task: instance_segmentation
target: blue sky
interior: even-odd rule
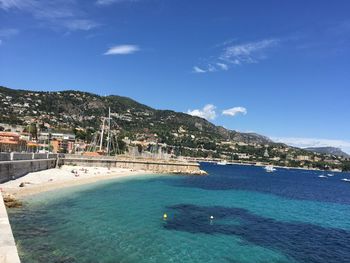
[[[340,146],[350,153],[350,124],[349,120],[350,88],[350,1],[344,1],[257,1],[227,1],[106,0],[55,0],[49,1],[27,0],[0,0],[0,84],[11,88],[41,90],[56,90],[75,89],[102,94],[114,94],[128,96],[138,101],[159,109],[170,109],[202,116],[219,125],[241,131],[254,131],[298,146],[327,145]]]

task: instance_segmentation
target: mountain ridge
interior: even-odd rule
[[[272,140],[265,136],[253,133],[244,133],[217,126],[205,119],[185,113],[168,110],[161,110],[153,108],[127,97],[115,95],[101,96],[93,93],[73,90],[55,91],[35,91],[19,89],[11,89],[6,87],[0,86],[0,101],[2,105],[0,112],[0,122],[18,124],[28,124],[29,119],[35,119],[39,122],[45,123],[63,130],[75,127],[98,129],[100,119],[108,114],[108,108],[110,107],[118,124],[119,128],[124,129],[126,133],[157,132],[164,142],[172,143],[177,138],[174,138],[179,131],[184,130],[199,139],[227,140],[246,143],[269,144],[273,144]],[[9,114],[12,109],[13,115]]]
[[[315,152],[317,153],[333,155],[347,158],[350,157],[350,155],[346,153],[340,148],[336,147],[327,146],[325,147],[308,147],[303,149],[311,152]]]

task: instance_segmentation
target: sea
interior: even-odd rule
[[[248,263],[253,262],[304,262],[313,263],[350,262],[350,183],[341,179],[350,178],[350,173],[332,173],[328,172],[277,168],[276,172],[268,173],[262,167],[233,165],[219,165],[202,163],[200,167],[208,172],[208,176],[166,175],[154,175],[147,174],[122,178],[42,193],[27,198],[22,208],[8,210],[11,224],[22,262],[93,262],[216,262]]]

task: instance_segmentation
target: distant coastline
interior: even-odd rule
[[[277,165],[273,165],[273,167],[278,168],[290,170],[293,169],[301,170],[316,171],[323,171],[334,172],[338,172],[340,173],[344,171],[336,170],[324,170],[316,168],[297,167],[283,166]],[[273,164],[269,164],[263,163],[265,164],[259,163],[251,163],[233,162],[227,162],[227,165],[240,165],[249,166],[264,167],[268,165],[272,165]],[[211,161],[200,161],[203,163],[215,163],[217,162]]]

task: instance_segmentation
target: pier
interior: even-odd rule
[[[0,263],[20,263],[20,260],[15,242],[11,227],[9,221],[7,211],[5,207],[2,194],[0,192],[0,248]]]

